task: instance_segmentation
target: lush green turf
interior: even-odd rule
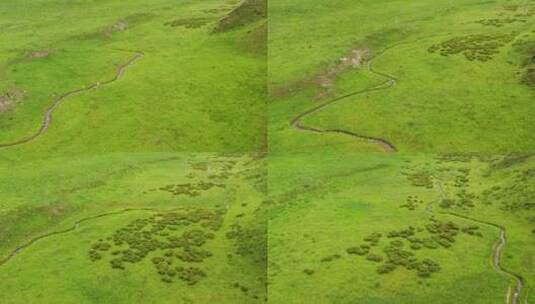
[[[264,31],[266,22],[260,18],[215,32],[219,22],[236,6],[237,1],[181,1],[157,0],[148,4],[144,1],[98,1],[11,1],[0,8],[0,95],[19,93],[20,97],[11,101],[12,105],[0,113],[0,143],[8,143],[32,134],[39,126],[45,110],[58,95],[113,78],[118,66],[127,62],[138,51],[146,55],[125,70],[124,76],[112,84],[68,98],[54,113],[52,124],[48,132],[30,144],[16,148],[18,153],[37,151],[102,152],[121,151],[259,151],[265,146],[265,89],[266,69]],[[42,57],[34,52],[45,52],[49,55]]]
[[[260,0],[105,0],[13,0],[0,6],[0,303],[362,303],[366,304],[433,303],[493,303],[522,304],[535,301],[535,165],[533,127],[535,87],[535,2],[526,0],[413,0],[268,1]],[[44,132],[28,143],[6,147],[37,132],[47,111],[61,95],[92,86],[60,102]],[[517,279],[522,281],[518,302],[514,302]]]
[[[322,1],[275,1],[270,1],[269,72],[270,93],[272,101],[270,108],[270,146],[273,151],[302,151],[302,143],[311,146],[344,146],[328,149],[365,151],[378,148],[373,144],[363,142],[344,145],[352,139],[340,135],[304,133],[289,127],[289,121],[299,113],[339,96],[364,89],[387,80],[387,77],[368,72],[367,64],[372,62],[374,70],[397,78],[397,85],[384,90],[348,97],[303,118],[303,124],[321,129],[341,129],[364,135],[382,138],[392,142],[400,151],[421,152],[471,152],[502,153],[512,151],[531,151],[535,146],[532,134],[535,130],[529,120],[535,115],[533,104],[534,99],[533,66],[535,7],[531,1],[490,1],[484,2],[471,0],[453,1],[338,1],[334,3]],[[322,79],[353,49],[367,52],[364,62],[357,68],[345,68],[330,76],[331,88],[318,99],[318,93],[326,90],[320,86]],[[496,51],[488,61],[470,60],[465,47],[479,52]],[[441,56],[440,51],[430,52],[431,47],[443,43],[460,48],[458,54],[448,53]],[[478,42],[466,41],[483,34]],[[492,43],[504,44],[494,50]],[[466,39],[455,44],[451,39]],[[506,36],[496,40],[501,34]]]
[[[486,158],[457,157],[453,158],[420,156],[397,156],[311,153],[271,157],[269,163],[269,187],[273,208],[270,214],[268,247],[269,299],[274,303],[504,303],[511,280],[493,268],[490,258],[500,230],[495,227],[448,214],[453,213],[505,227],[507,240],[504,249],[501,263],[504,268],[523,276],[526,285],[522,291],[521,302],[534,287],[533,257],[535,252],[533,199],[534,191],[533,175],[534,159],[491,157]],[[413,269],[398,265],[392,272],[380,273],[380,267],[387,261],[405,263],[390,252],[396,242],[402,243],[402,249],[421,262],[425,257],[439,264],[440,271],[419,274],[421,265]],[[434,219],[444,223],[451,221],[460,229],[453,242],[430,249],[418,242],[430,237],[435,240],[428,227]],[[414,235],[408,238],[388,236],[391,232],[406,229],[410,226],[414,227]],[[447,199],[455,199],[456,204],[444,209],[438,184],[442,185]],[[350,250],[366,243],[372,248],[361,256]],[[482,236],[472,235],[460,231],[474,224]],[[382,234],[376,245],[364,239],[374,233]],[[366,259],[368,254],[379,255],[383,260],[377,263]],[[498,185],[502,187],[494,195],[484,194],[486,190]],[[464,200],[459,194],[463,189],[476,197]],[[514,175],[527,177],[518,179]]]
[[[16,248],[39,236],[75,227],[72,231],[46,237],[21,250],[11,259],[0,265],[2,303],[27,303],[39,299],[39,303],[178,303],[250,303],[263,302],[265,297],[265,246],[266,210],[260,206],[265,194],[264,165],[254,155],[176,154],[117,154],[101,156],[33,158],[2,164],[2,189],[1,193],[0,254],[1,260]],[[205,243],[172,249],[157,248],[136,263],[124,262],[123,269],[113,269],[110,263],[114,257],[110,252],[129,249],[124,245],[113,245],[115,241],[109,240],[118,229],[125,228],[132,220],[146,219],[155,214],[167,214],[172,211],[190,213],[200,212],[211,215],[210,219],[184,226],[179,225],[177,230],[164,230],[172,236],[187,231],[199,230],[215,235]],[[176,254],[189,250],[212,253],[200,261],[193,261],[171,258],[172,267],[196,267],[206,274],[192,285],[173,272],[171,283],[165,282],[151,261],[155,257],[162,256],[170,250]],[[100,238],[112,246],[110,250],[97,252],[102,258],[93,262],[91,250]],[[214,224],[221,219],[220,227],[203,226],[204,222]],[[164,242],[167,237],[152,233],[152,237]],[[216,213],[220,214],[219,220],[211,220]],[[90,217],[107,214],[96,219]],[[83,218],[90,218],[76,225]],[[12,174],[5,174],[9,168]]]

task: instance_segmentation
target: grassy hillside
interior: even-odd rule
[[[375,141],[368,142],[357,137],[350,137],[329,130],[343,130],[357,135],[383,139],[393,144],[399,151],[416,152],[468,152],[503,153],[514,151],[532,151],[535,146],[532,134],[534,130],[530,120],[533,115],[534,85],[532,80],[535,7],[532,1],[411,1],[338,1],[332,2],[314,1],[274,1],[270,4],[269,71],[270,95],[270,145],[273,151],[303,151],[302,142],[309,146],[332,146],[327,149],[356,151],[382,150]],[[300,125],[322,131],[311,132],[297,130],[290,122],[301,114]]]
[[[461,155],[384,157],[379,154],[313,154],[271,157],[269,164],[269,185],[272,207],[269,223],[268,253],[269,298],[272,303],[502,303],[508,298],[507,303],[527,303],[528,294],[532,302],[535,275],[533,268],[535,215],[532,202],[535,188],[532,177],[535,163],[533,157],[521,156],[476,157]],[[512,302],[518,278],[523,282],[517,302]],[[496,252],[502,228],[506,236],[500,252]]]
[[[78,157],[49,157],[13,162],[2,162],[2,182],[0,212],[0,272],[2,303],[27,303],[39,298],[39,303],[178,303],[259,303],[265,300],[266,262],[266,209],[261,206],[265,193],[264,164],[255,155],[179,154],[119,154]]]
[[[266,69],[265,48],[260,47],[265,21],[260,18],[241,23],[224,31],[215,31],[221,21],[241,3],[234,1],[179,1],[157,0],[149,4],[145,1],[30,1],[11,1],[0,8],[0,96],[4,96],[0,110],[0,145],[12,143],[30,136],[38,130],[46,110],[63,94],[95,84],[94,88],[69,97],[55,109],[49,129],[31,143],[15,147],[16,153],[61,151],[66,152],[160,151],[260,151],[265,145],[265,89]],[[115,77],[119,67],[129,62],[137,54],[143,55],[126,68],[120,78],[110,84],[104,84]]]
[[[175,0],[10,0],[0,6],[0,303],[130,304],[135,303],[413,304],[488,303],[525,304],[535,302],[535,124],[535,1],[525,0],[382,0]]]

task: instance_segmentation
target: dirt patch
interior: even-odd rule
[[[12,104],[11,100],[5,98],[4,96],[0,96],[0,113],[4,112],[10,109],[12,105]]]
[[[128,28],[128,23],[125,21],[119,21],[117,22],[111,26],[111,30],[115,32],[119,32],[126,31]]]
[[[287,97],[308,87],[315,86],[319,87],[320,89],[316,94],[314,98],[316,100],[320,100],[334,95],[335,89],[334,80],[342,73],[353,68],[360,68],[368,56],[370,52],[368,48],[356,48],[350,50],[348,53],[341,57],[328,68],[314,75],[307,79],[300,80],[289,85],[283,86],[279,86],[270,89],[270,96],[274,99],[278,99]]]
[[[1,92],[0,95],[0,113],[5,112],[9,110],[15,106],[16,104],[22,100],[24,96],[24,92],[21,91],[17,89],[11,89],[6,92],[2,94]]]
[[[50,55],[50,51],[42,50],[40,51],[35,51],[31,52],[28,54],[28,58],[31,59],[45,58],[49,56]]]
[[[384,47],[406,39],[413,33],[405,29],[395,28],[388,28],[379,31],[373,32],[354,43],[352,48],[345,57],[351,58],[352,56],[355,60],[355,64],[360,64],[376,55],[375,53],[385,48]],[[290,83],[284,84],[270,85],[269,90],[269,95],[272,100],[286,99],[296,93],[312,87],[318,84],[318,79],[323,74],[328,73],[328,69],[332,68],[332,66],[324,70],[301,79]],[[355,50],[359,50],[366,53],[361,53],[360,59],[357,59],[351,52]],[[337,64],[335,61],[333,65]]]
[[[329,96],[333,96],[335,93],[335,86],[334,82],[336,78],[342,73],[352,68],[359,68],[363,62],[365,56],[369,53],[368,49],[352,49],[346,56],[339,58],[336,64],[332,66],[322,73],[316,77],[316,84],[322,89],[316,94],[315,99],[319,100]]]
[[[128,30],[129,26],[128,22],[124,21],[125,20],[121,20],[114,23],[114,24],[104,29],[103,34],[105,38],[111,38],[113,34],[113,33],[122,32]]]

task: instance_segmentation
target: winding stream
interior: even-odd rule
[[[162,210],[155,208],[126,208],[117,211],[109,212],[87,217],[81,219],[74,222],[72,226],[63,230],[55,231],[40,235],[32,238],[23,244],[17,247],[13,250],[5,257],[0,259],[0,267],[4,265],[17,255],[17,254],[26,249],[40,240],[50,237],[71,232],[76,230],[79,226],[81,224],[88,221],[104,217],[123,214],[129,212],[137,211],[160,212],[167,212],[177,210],[181,208],[176,208],[168,210]]]
[[[345,135],[362,140],[372,142],[378,145],[386,152],[396,152],[397,150],[394,144],[385,139],[361,134],[341,129],[322,129],[315,127],[306,126],[302,124],[301,120],[305,117],[320,111],[339,101],[350,97],[391,88],[397,84],[397,80],[394,76],[381,72],[376,71],[373,67],[373,60],[384,53],[388,50],[401,44],[399,43],[384,49],[368,61],[367,70],[371,73],[386,78],[386,81],[378,85],[337,97],[310,109],[300,113],[291,120],[291,126],[299,130],[304,131],[318,133],[332,133]]]
[[[499,236],[493,247],[491,255],[492,266],[502,275],[514,280],[515,284],[514,288],[509,287],[506,294],[506,304],[520,304],[520,296],[525,285],[524,280],[521,276],[513,272],[502,267],[501,261],[503,250],[507,240],[506,235],[506,229],[501,225],[472,218],[467,216],[458,214],[453,212],[440,212],[440,214],[444,214],[481,224],[493,227],[499,229]],[[446,199],[447,197],[440,182],[435,179],[435,183],[438,189],[441,199]],[[432,213],[432,204],[429,204],[426,209],[427,212]],[[526,296],[525,304],[529,303]]]
[[[65,100],[72,96],[76,95],[111,84],[121,78],[124,74],[127,68],[143,57],[145,53],[139,52],[135,52],[135,55],[124,64],[117,68],[115,76],[111,79],[101,82],[94,83],[82,88],[70,91],[56,98],[50,106],[46,109],[39,129],[33,134],[10,143],[0,144],[0,148],[7,148],[21,145],[32,141],[44,134],[50,127],[52,120],[52,114]]]

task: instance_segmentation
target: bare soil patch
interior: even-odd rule
[[[50,51],[44,50],[40,50],[42,51],[33,51],[28,54],[28,58],[33,59],[41,58],[45,58],[49,56],[50,55]]]
[[[369,53],[369,49],[353,49],[344,56],[338,59],[336,63],[325,71],[319,74],[316,79],[316,84],[322,89],[316,94],[315,99],[320,100],[326,98],[326,97],[335,95],[335,86],[334,82],[336,78],[342,73],[352,68],[359,68],[362,64],[366,55]]]
[[[9,110],[15,106],[16,104],[22,100],[24,96],[24,92],[17,89],[12,88],[6,92],[2,94],[1,92],[0,95],[0,113],[5,112]]]
[[[360,68],[369,56],[370,52],[368,48],[353,48],[344,55],[331,64],[328,68],[307,78],[285,85],[271,87],[269,94],[272,99],[282,99],[287,97],[306,88],[316,86],[320,88],[320,91],[316,93],[314,100],[321,100],[336,94],[334,82],[337,77],[344,72],[352,68]]]

